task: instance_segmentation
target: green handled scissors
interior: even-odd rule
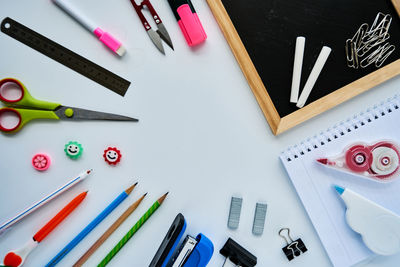
[[[0,109],[0,131],[10,133],[14,133],[20,130],[25,124],[34,119],[45,119],[68,120],[104,120],[127,121],[133,121],[137,123],[138,119],[114,114],[106,113],[83,109],[65,106],[57,103],[54,103],[38,100],[32,97],[27,89],[19,80],[12,78],[6,78],[1,80],[0,81],[0,99],[7,107]],[[8,115],[12,115],[15,119],[10,122],[9,120],[5,121]]]

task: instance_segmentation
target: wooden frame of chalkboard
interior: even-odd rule
[[[226,39],[250,86],[263,113],[269,124],[274,135],[277,135],[313,117],[334,107],[335,106],[348,100],[399,74],[400,74],[400,58],[394,61],[324,96],[308,104],[304,107],[281,117],[269,94],[238,33],[234,25],[221,0],[207,0],[208,4],[212,11]],[[392,3],[398,15],[400,15],[400,0],[391,0]]]

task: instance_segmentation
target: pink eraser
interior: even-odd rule
[[[48,155],[41,153],[34,155],[32,159],[32,165],[36,170],[40,171],[44,171],[48,169],[51,163],[50,157]]]
[[[125,50],[121,43],[122,42],[120,42],[108,33],[99,28],[97,28],[94,30],[94,34],[99,38],[99,40],[112,50],[114,52],[121,56],[125,53]]]
[[[177,12],[180,18],[178,22],[179,25],[189,46],[194,46],[201,43],[206,40],[207,36],[201,23],[197,15],[197,13],[193,12],[188,4],[184,4],[177,8]]]

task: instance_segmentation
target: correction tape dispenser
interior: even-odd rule
[[[345,148],[342,154],[338,156],[330,158],[323,158],[317,159],[318,162],[332,168],[366,178],[374,179],[375,181],[386,182],[390,181],[399,176],[400,156],[400,150],[398,145],[392,141],[385,140],[372,144],[360,143],[355,143]]]

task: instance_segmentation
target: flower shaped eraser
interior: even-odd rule
[[[41,153],[37,153],[39,154],[34,155],[32,159],[32,165],[36,170],[40,171],[44,171],[48,169],[51,163],[50,157],[48,155]]]
[[[104,152],[103,156],[105,161],[110,165],[115,165],[120,162],[122,155],[120,151],[115,147],[108,147]]]
[[[81,144],[75,141],[69,141],[64,147],[64,151],[69,158],[73,159],[77,159],[81,156],[83,152],[83,148]]]

